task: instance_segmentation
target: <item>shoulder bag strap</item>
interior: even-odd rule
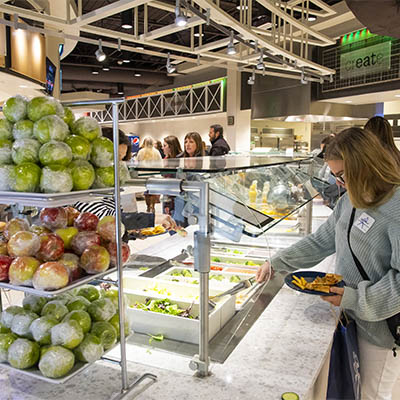
[[[351,247],[350,242],[350,234],[354,221],[356,209],[353,206],[352,212],[350,218],[347,234],[348,245],[354,261],[361,275],[364,280],[370,280],[357,257],[355,255]]]

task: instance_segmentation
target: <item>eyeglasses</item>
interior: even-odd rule
[[[340,174],[341,175],[336,175],[332,172],[331,171],[331,175],[340,183],[344,185],[346,183],[344,179],[344,173]]]

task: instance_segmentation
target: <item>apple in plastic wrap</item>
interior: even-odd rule
[[[67,166],[70,170],[73,182],[73,190],[87,190],[93,185],[95,178],[95,171],[92,165],[88,161],[82,160],[74,160]]]
[[[74,225],[79,231],[96,231],[97,226],[99,221],[99,219],[95,214],[88,212],[84,212],[79,215],[79,217],[75,220]]]
[[[14,140],[26,139],[28,138],[33,139],[33,122],[27,119],[23,120],[20,120],[14,124],[12,132]]]
[[[13,260],[10,266],[9,271],[9,279],[11,284],[19,286],[32,286],[32,281],[34,274],[39,267],[40,263],[36,258],[28,256],[21,256]]]
[[[17,339],[12,343],[8,349],[8,361],[13,368],[22,369],[27,369],[34,366],[37,362],[39,358],[40,352],[40,348],[38,344],[34,342],[27,339]]]
[[[12,323],[13,320],[16,315],[24,313],[24,309],[22,307],[18,306],[9,306],[8,308],[2,311],[1,316],[1,321],[2,325],[9,329],[11,329]]]
[[[6,362],[8,357],[8,350],[11,345],[18,337],[14,334],[10,332],[11,333],[0,333],[0,363],[2,362]]]
[[[12,163],[12,143],[10,140],[4,139],[0,139],[0,165],[8,164]],[[93,168],[93,172],[94,174],[94,170]]]
[[[89,159],[91,151],[91,145],[89,141],[85,138],[83,136],[75,135],[70,135],[65,139],[65,143],[70,147],[72,152],[73,160],[78,160],[78,159],[87,161]]]
[[[32,283],[34,288],[40,290],[55,290],[60,289],[66,286],[69,282],[69,274],[67,269],[62,263],[55,261],[51,262],[48,262],[41,264],[34,274],[32,279]]]
[[[45,193],[67,193],[71,191],[73,187],[73,182],[71,174],[69,170],[66,166],[55,164],[50,165],[46,166],[42,169],[42,174],[40,180],[40,189]]]
[[[75,221],[79,216],[80,215],[80,211],[70,206],[66,207],[64,207],[64,208],[67,213],[68,221],[67,226],[73,226]]]
[[[16,95],[7,99],[3,106],[3,114],[10,122],[14,123],[21,120],[25,119],[27,116],[27,111],[28,99],[20,95]]]
[[[3,191],[10,191],[12,183],[11,179],[11,175],[14,169],[14,165],[0,165],[0,190]]]
[[[64,242],[62,238],[58,234],[52,233],[44,233],[39,236],[40,242],[40,247],[36,255],[37,258],[42,261],[55,261],[59,259],[64,253]]]
[[[69,126],[70,129],[72,129],[73,124],[75,121],[75,116],[73,112],[70,107],[64,106],[64,115],[63,119],[65,123]]]
[[[0,139],[7,140],[12,140],[13,136],[12,135],[13,124],[11,122],[4,118],[0,118]]]
[[[85,270],[89,274],[95,274],[100,273],[105,271],[109,268],[110,262],[110,256],[106,248],[98,245],[93,245],[85,250],[82,254],[80,260],[80,264],[81,268]]]
[[[112,167],[114,159],[113,150],[113,142],[109,139],[105,137],[101,137],[94,140],[93,139],[92,146],[90,160],[95,166],[100,168],[103,167]]]
[[[73,367],[75,362],[75,357],[73,352],[61,346],[51,346],[41,355],[38,367],[43,375],[49,378],[60,378],[68,374]]]
[[[31,256],[35,256],[40,248],[40,240],[39,236],[32,232],[28,231],[21,231],[14,234],[9,240],[7,246],[8,252],[11,257]]]
[[[52,231],[44,226],[40,225],[37,225],[35,224],[30,226],[29,231],[30,231],[38,235],[39,236],[44,233],[51,233]]]
[[[98,337],[90,333],[85,336],[83,340],[78,347],[74,349],[74,354],[75,352],[76,359],[82,362],[87,362],[91,363],[101,358],[104,353],[104,350],[102,342]]]
[[[39,316],[35,313],[28,311],[24,310],[24,313],[17,314],[13,319],[11,327],[11,331],[15,334],[21,337],[25,337],[31,339],[30,331],[30,327],[32,323],[34,320],[39,318]]]
[[[76,135],[82,136],[90,142],[91,142],[102,135],[101,128],[97,120],[91,117],[81,117],[73,124],[72,133]]]
[[[71,162],[72,158],[72,152],[70,148],[66,143],[59,141],[55,140],[51,140],[40,147],[39,154],[39,159],[42,165],[46,165],[45,166],[54,164],[67,166]]]
[[[9,269],[11,264],[13,260],[13,258],[5,255],[0,255],[0,281],[8,281],[9,279]]]
[[[64,316],[68,314],[68,309],[61,301],[53,300],[54,301],[49,301],[43,308],[41,312],[41,316],[49,316],[56,319],[56,320],[61,321],[64,317]]]
[[[85,298],[86,297],[80,296],[76,296],[72,298],[67,305],[68,310],[71,312],[71,311],[80,310],[86,311],[90,304],[90,301]]]
[[[40,144],[37,140],[29,138],[24,139],[20,139],[15,141],[12,146],[12,150],[11,154],[13,162],[18,165],[26,163],[38,163],[39,159],[39,154]]]
[[[26,310],[40,315],[42,310],[44,306],[47,302],[48,301],[46,298],[33,295],[27,295],[23,300],[23,308]]]
[[[119,316],[117,312],[108,322],[114,327],[117,333],[117,338],[119,341],[120,335]],[[131,332],[130,327],[130,323],[127,315],[125,315],[124,332],[126,338],[130,333]]]
[[[82,270],[79,265],[79,258],[77,255],[70,253],[65,253],[58,261],[64,265],[67,269],[69,274],[70,280],[71,281],[78,279],[82,276]]]
[[[55,115],[49,115],[43,117],[39,120],[34,123],[33,130],[34,137],[42,144],[44,144],[51,141],[51,140],[64,141],[69,134],[69,130],[68,126],[59,116]]]
[[[90,315],[93,321],[108,321],[113,317],[116,312],[116,307],[111,299],[103,297],[99,299],[92,302],[88,308],[88,312]]]
[[[88,248],[94,245],[100,245],[101,243],[101,239],[99,235],[95,232],[93,231],[83,231],[78,233],[78,234],[74,236],[71,242],[71,247],[75,254],[80,255]]]
[[[80,325],[77,321],[73,320],[62,322],[55,326],[51,330],[51,341],[52,345],[60,345],[69,349],[72,349],[78,346],[82,341],[84,337],[84,334]]]
[[[14,218],[7,222],[5,226],[3,231],[3,235],[7,241],[16,233],[20,231],[28,231],[29,229],[29,224],[26,220],[19,218]]]
[[[56,207],[52,208],[44,208],[40,213],[40,220],[42,225],[51,230],[62,228],[66,228],[68,221],[68,216],[66,210],[62,207]]]
[[[47,315],[36,319],[31,323],[30,328],[30,333],[32,337],[35,341],[41,345],[47,345],[51,344],[51,329],[59,323],[59,321],[51,316]]]
[[[76,291],[76,296],[81,296],[85,298],[90,302],[92,302],[100,298],[100,293],[98,289],[95,286],[91,285],[85,285],[81,287]]]
[[[100,322],[95,322],[92,326],[91,333],[99,338],[101,341],[105,350],[109,349],[111,347],[116,343],[117,337],[117,333],[115,329],[111,323],[104,321],[98,321]]]
[[[42,171],[40,167],[33,163],[28,162],[14,166],[10,172],[10,186],[11,190],[19,192],[37,192],[38,190],[42,175]]]
[[[72,320],[77,321],[82,329],[83,333],[85,334],[89,332],[91,327],[91,318],[87,311],[81,310],[75,310],[70,312],[64,317],[63,322],[69,321]]]
[[[115,217],[113,216],[105,216],[100,219],[100,220],[97,226],[97,232],[100,236],[103,239],[107,241],[114,242],[116,241],[115,226]],[[123,236],[125,232],[125,227],[121,222],[121,236]]]
[[[110,262],[111,266],[116,266],[117,264],[116,259],[117,261],[117,246],[115,242],[109,242],[107,246],[107,249],[110,255]],[[123,241],[121,245],[122,249],[122,262],[123,266],[129,259],[130,255],[130,248],[128,244],[124,242]]]

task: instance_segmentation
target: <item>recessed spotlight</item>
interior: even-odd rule
[[[133,74],[135,75],[133,76],[137,77],[141,77],[143,75],[141,73],[137,72]]]
[[[124,88],[122,83],[117,83],[117,94],[122,95],[124,94]]]
[[[201,37],[199,36],[204,37],[204,33],[199,34],[201,33],[197,32],[195,32],[197,33],[194,33],[194,37]]]
[[[144,47],[140,45],[139,45],[135,47],[137,48],[136,49],[140,50],[144,50]]]
[[[125,60],[124,58],[123,63],[130,63],[130,60],[126,59]]]
[[[94,75],[98,75],[99,73],[99,71],[94,69],[92,71],[93,76]]]
[[[121,27],[124,29],[130,29],[134,26],[132,25],[133,17],[133,11],[131,8],[130,10],[126,10],[121,13]]]
[[[248,6],[247,5],[243,6],[238,5],[237,7],[236,5],[236,9],[239,10],[247,10],[248,8]]]
[[[309,16],[307,19],[307,21],[312,22],[316,21],[317,19],[317,17],[315,16]]]
[[[110,71],[110,68],[105,66],[105,67],[102,68],[103,71]]]

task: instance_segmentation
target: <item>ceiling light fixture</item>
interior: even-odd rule
[[[98,48],[95,53],[95,54],[97,61],[102,62],[107,58],[106,54],[103,52],[102,47],[102,43],[101,39],[99,39],[99,43]]]
[[[315,16],[310,16],[312,15],[308,16],[307,21],[309,22],[313,22],[317,20],[317,17]]]
[[[199,36],[204,37],[204,33],[201,33],[201,34],[197,32],[195,34],[194,32],[194,37],[201,37]]]
[[[122,95],[124,94],[124,90],[123,85],[122,83],[117,83],[117,94]]]
[[[105,66],[101,69],[104,71],[110,71],[110,68],[107,66]]]
[[[248,10],[248,6],[247,5],[243,5],[243,6],[238,5],[237,7],[236,5],[236,9],[239,10]]]
[[[144,47],[140,45],[139,45],[135,47],[137,48],[136,49],[140,50],[144,50]]]
[[[180,0],[176,0],[175,13],[175,24],[180,27],[183,27],[187,25],[187,19],[181,9]]]
[[[129,29],[133,28],[132,22],[133,20],[133,11],[131,8],[130,10],[126,10],[121,13],[121,27],[124,29]]]
[[[352,101],[351,100],[347,100],[347,101],[344,102],[346,103],[352,103]]]
[[[168,52],[167,62],[166,65],[167,73],[170,74],[174,73],[176,71],[176,67],[171,64],[170,57],[170,53]]]
[[[137,72],[135,72],[134,75],[136,77],[140,77],[143,75],[141,73]]]
[[[117,63],[118,65],[122,65],[123,63],[123,61],[122,60],[118,60]]]
[[[230,41],[227,47],[227,54],[230,55],[234,55],[236,54],[236,50],[233,42],[234,34],[231,30]]]
[[[123,59],[123,63],[130,63],[130,60],[128,59]]]
[[[247,85],[254,85],[255,83],[255,70],[253,67],[253,71],[252,74],[248,79],[247,83],[249,84]]]
[[[400,94],[396,94],[395,97],[400,97]]]
[[[260,56],[257,64],[256,67],[258,70],[262,70],[264,69],[263,56],[263,52],[264,51],[260,50]]]
[[[95,69],[92,69],[92,74],[94,75],[98,75],[99,73],[99,71]]]

